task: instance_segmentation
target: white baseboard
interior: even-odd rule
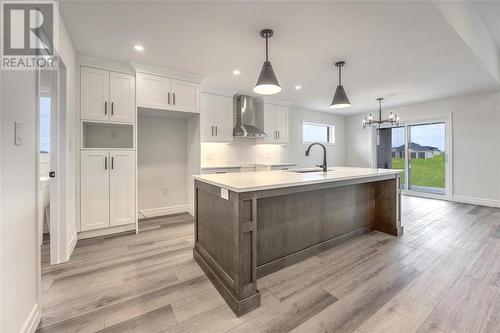
[[[66,260],[67,262],[70,258],[77,243],[78,238],[78,234],[79,233],[75,232],[71,239],[69,245],[68,243],[67,256]]]
[[[20,331],[22,333],[34,333],[36,330],[41,320],[41,315],[39,307],[37,303],[35,303],[29,315]]]
[[[158,208],[146,209],[139,210],[139,213],[142,217],[147,218],[167,215],[181,213],[190,211],[190,207],[187,203],[186,205],[182,205],[163,207]]]
[[[471,197],[465,196],[461,196],[453,195],[452,200],[457,202],[476,205],[491,207],[500,208],[500,201],[498,200],[486,199]]]
[[[85,239],[95,237],[103,236],[135,230],[136,230],[136,224],[134,221],[134,223],[118,226],[111,227],[107,228],[91,230],[87,231],[83,231],[78,234],[78,239]]]

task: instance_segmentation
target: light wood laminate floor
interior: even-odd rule
[[[192,258],[193,220],[187,213],[141,223],[139,235],[131,234],[79,241],[70,262],[55,266],[48,266],[48,248],[43,247],[42,280],[42,321],[38,332],[309,332],[500,332],[500,209],[481,207],[419,198],[403,197],[404,236],[399,238],[377,232],[365,235],[259,280],[258,286],[262,293],[262,307],[237,319]]]

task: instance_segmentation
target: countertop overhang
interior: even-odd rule
[[[399,174],[403,172],[402,170],[390,169],[362,168],[346,167],[333,167],[325,173],[320,171],[316,172],[305,173],[293,172],[298,170],[276,171],[262,171],[238,173],[199,175],[192,176],[196,180],[210,184],[230,190],[234,192],[247,192],[287,187],[315,184],[368,178],[374,178]],[[307,169],[297,169],[301,171]],[[314,171],[314,168],[309,169]]]

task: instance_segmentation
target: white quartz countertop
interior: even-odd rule
[[[319,172],[302,173],[294,172],[294,170],[282,171],[261,171],[246,173],[237,173],[198,175],[193,176],[194,179],[236,192],[246,192],[279,188],[313,184],[340,181],[375,177],[379,176],[400,174],[403,170],[387,169],[364,168],[342,167],[329,168],[328,172],[324,173],[319,170]],[[296,169],[299,170],[315,170],[316,168],[311,169]]]
[[[258,163],[254,164],[238,164],[218,165],[204,165],[199,168],[203,170],[216,169],[223,169],[240,168],[244,168],[248,167],[251,168],[257,166],[289,166],[296,165],[296,163]]]

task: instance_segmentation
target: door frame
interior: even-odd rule
[[[67,147],[67,137],[66,118],[67,114],[66,105],[66,76],[66,66],[64,70],[58,69],[53,71],[51,81],[51,88],[55,91],[51,91],[51,137],[50,170],[56,172],[56,177],[50,180],[50,223],[49,227],[50,231],[50,264],[52,265],[61,263],[66,261],[67,257],[66,216],[65,204],[63,195],[67,186],[67,179],[65,175],[67,171],[66,161],[68,157],[66,149]],[[39,221],[38,213],[39,205],[40,175],[40,135],[39,131],[40,121],[40,96],[44,93],[41,89],[41,71],[37,70],[35,75],[36,85],[36,151],[36,161],[35,170],[37,178],[35,192],[37,214],[35,226],[37,229],[37,248],[41,240],[38,240],[38,227],[43,221]],[[60,67],[64,64],[60,63]]]
[[[409,159],[406,158],[405,165],[405,180],[406,188],[401,190],[401,193],[405,195],[451,201],[453,196],[453,149],[452,145],[453,113],[451,112],[446,115],[434,117],[429,117],[421,118],[400,122],[399,126],[381,126],[381,128],[405,127],[405,147],[406,157],[408,152],[408,144],[410,139],[409,126],[430,124],[437,123],[445,123],[445,144],[446,148],[445,157],[445,194],[443,195],[408,190],[410,177],[409,170]],[[373,156],[374,154],[376,160],[376,144]]]

